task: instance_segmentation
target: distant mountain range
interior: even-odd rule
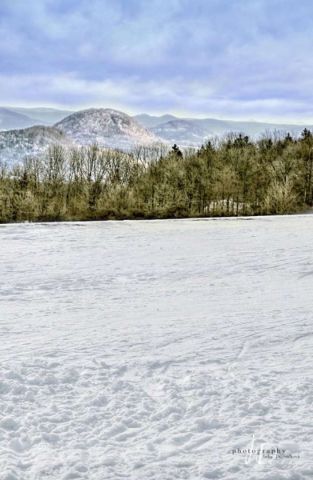
[[[125,113],[110,109],[89,109],[70,114],[53,126],[37,125],[31,127],[8,130],[0,132],[0,160],[11,163],[20,161],[26,156],[43,154],[51,145],[59,144],[66,148],[75,146],[79,146],[97,143],[98,145],[109,148],[129,150],[138,145],[151,145],[161,141],[153,133],[142,126],[136,120]]]
[[[36,124],[45,124],[51,126],[65,117],[75,112],[68,110],[62,110],[51,108],[40,107],[36,108],[15,107],[10,109],[15,112],[26,116],[31,119],[32,122],[36,122]]]
[[[1,107],[0,108],[0,130],[7,130],[23,128],[29,127],[34,125],[34,120],[30,118],[26,115]]]
[[[264,133],[276,131],[285,132],[289,132],[297,137],[305,128],[313,129],[313,125],[282,124],[248,121],[220,120],[211,118],[202,119],[190,118],[181,118],[166,115],[158,117],[142,114],[135,117],[142,125],[149,129],[164,141],[171,143],[176,143],[182,146],[199,146],[209,139],[216,136],[220,137],[230,132],[237,133],[242,133],[255,139]],[[167,117],[171,117],[168,121]]]
[[[297,137],[304,128],[313,129],[313,125],[281,124],[213,119],[181,118],[171,115],[154,116],[146,114],[131,116],[113,109],[89,109],[76,112],[47,108],[0,107],[0,160],[13,161],[19,161],[25,156],[43,153],[50,145],[58,143],[64,146],[79,145],[85,145],[96,143],[104,147],[129,150],[137,145],[150,145],[157,142],[162,142],[170,145],[176,143],[182,147],[195,147],[199,146],[212,137],[220,137],[230,132],[243,133],[253,138],[258,138],[262,133],[277,131],[289,132]]]
[[[173,120],[177,120],[178,118],[172,115],[166,114],[167,115],[158,116],[154,116],[147,114],[138,114],[140,115],[135,115],[134,118],[141,124],[147,128],[151,129],[152,128],[157,127],[162,124],[164,124]]]
[[[0,130],[11,130],[31,127],[37,125],[44,125],[51,126],[73,112],[66,110],[61,110],[49,108],[36,108],[0,107]]]

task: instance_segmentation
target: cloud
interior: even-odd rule
[[[189,0],[88,0],[31,0],[27,2],[2,0],[0,7],[0,103],[51,104],[77,107],[91,105],[116,106],[127,111],[181,111],[191,114],[223,116],[307,120],[312,117],[308,106],[312,102],[311,83],[313,64],[311,54],[313,39],[312,19],[313,7],[309,0],[303,0],[300,5],[290,0]]]
[[[278,120],[282,118],[289,122],[296,120],[300,122],[305,118],[309,121],[313,121],[310,106],[305,100],[299,101],[293,98],[287,103],[284,98],[245,98],[239,99],[228,96],[222,96],[210,89],[204,88],[196,82],[187,83],[181,78],[169,79],[161,84],[153,80],[142,82],[136,77],[124,79],[99,81],[82,79],[73,75],[45,76],[20,75],[8,78],[4,75],[0,75],[0,91],[5,93],[6,97],[16,99],[12,104],[24,106],[28,104],[77,108],[87,108],[91,106],[116,108],[132,114],[147,110],[147,104],[150,112],[161,113],[167,111],[186,116],[190,115],[209,116],[225,118],[238,118],[245,119],[253,117],[258,120]],[[25,92],[27,92],[27,102],[25,102]]]

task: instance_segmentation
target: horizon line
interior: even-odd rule
[[[307,126],[311,123],[313,128],[313,118],[300,121],[288,118],[263,118],[259,119],[242,117],[235,117],[231,116],[227,117],[213,114],[206,115],[188,112],[175,112],[173,113],[168,111],[162,112],[152,112],[142,111],[134,112],[127,108],[123,109],[119,107],[103,106],[95,105],[75,107],[75,106],[68,107],[63,105],[49,104],[42,105],[42,104],[17,104],[13,105],[0,105],[0,107],[8,110],[19,109],[37,109],[61,111],[64,110],[73,113],[78,113],[76,112],[92,109],[109,109],[121,112],[133,117],[144,115],[155,117],[172,116],[180,120],[212,120],[223,121],[240,122],[262,124],[278,124],[284,126]]]

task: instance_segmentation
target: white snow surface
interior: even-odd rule
[[[177,479],[274,480],[312,479],[313,413],[312,369],[313,365],[312,285],[313,271],[313,216],[265,217],[250,219],[191,220],[0,225],[0,299],[1,303],[0,324],[0,480],[111,480],[173,480]],[[235,448],[248,449],[254,440],[254,448],[284,448],[289,455],[273,459],[231,453]]]

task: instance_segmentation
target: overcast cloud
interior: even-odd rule
[[[313,74],[313,3],[309,0],[296,1],[285,0],[98,0],[0,0],[0,105],[43,105],[79,108],[97,106],[118,108],[130,113],[175,113],[187,115],[304,122],[313,120],[312,104],[313,96],[312,82]]]

